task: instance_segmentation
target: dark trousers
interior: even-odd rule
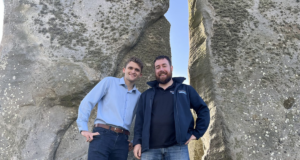
[[[88,160],[127,160],[128,154],[128,146],[129,144],[128,139],[128,135],[126,135],[122,133],[117,133],[113,131],[99,127],[95,127],[92,132],[99,132],[100,134],[101,135],[94,136],[92,142],[90,142],[88,153]]]

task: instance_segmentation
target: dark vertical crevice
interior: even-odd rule
[[[74,120],[69,123],[67,127],[66,128],[65,126],[63,130],[59,130],[56,135],[56,137],[53,144],[53,148],[52,146],[53,150],[50,153],[49,155],[49,159],[53,159],[54,160],[56,156],[57,149],[59,148],[60,144],[60,143],[66,132],[72,125],[76,120],[75,118]]]

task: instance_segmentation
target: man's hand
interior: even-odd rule
[[[138,144],[134,146],[134,150],[133,153],[134,151],[134,155],[137,159],[141,159],[141,144]]]
[[[86,136],[86,141],[89,142],[91,142],[93,140],[93,136],[97,135],[101,135],[97,132],[93,133],[86,131],[81,131],[81,136],[82,134],[85,138]]]
[[[128,139],[129,145],[129,151],[132,151],[133,149],[133,145]]]
[[[196,140],[196,137],[193,135],[191,135],[190,139],[184,144],[186,145],[192,140]]]

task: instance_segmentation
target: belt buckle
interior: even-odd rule
[[[117,129],[115,126],[114,130],[116,133],[116,129]]]

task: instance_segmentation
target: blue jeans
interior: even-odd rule
[[[99,127],[95,127],[92,132],[99,132],[100,134],[101,135],[94,136],[92,141],[91,141],[89,145],[88,156],[88,160],[127,160],[128,154],[129,144],[128,139],[128,135],[126,135],[122,133],[117,133],[113,131]]]
[[[186,145],[174,145],[166,148],[150,149],[142,153],[141,159],[144,160],[189,160],[188,146]]]

